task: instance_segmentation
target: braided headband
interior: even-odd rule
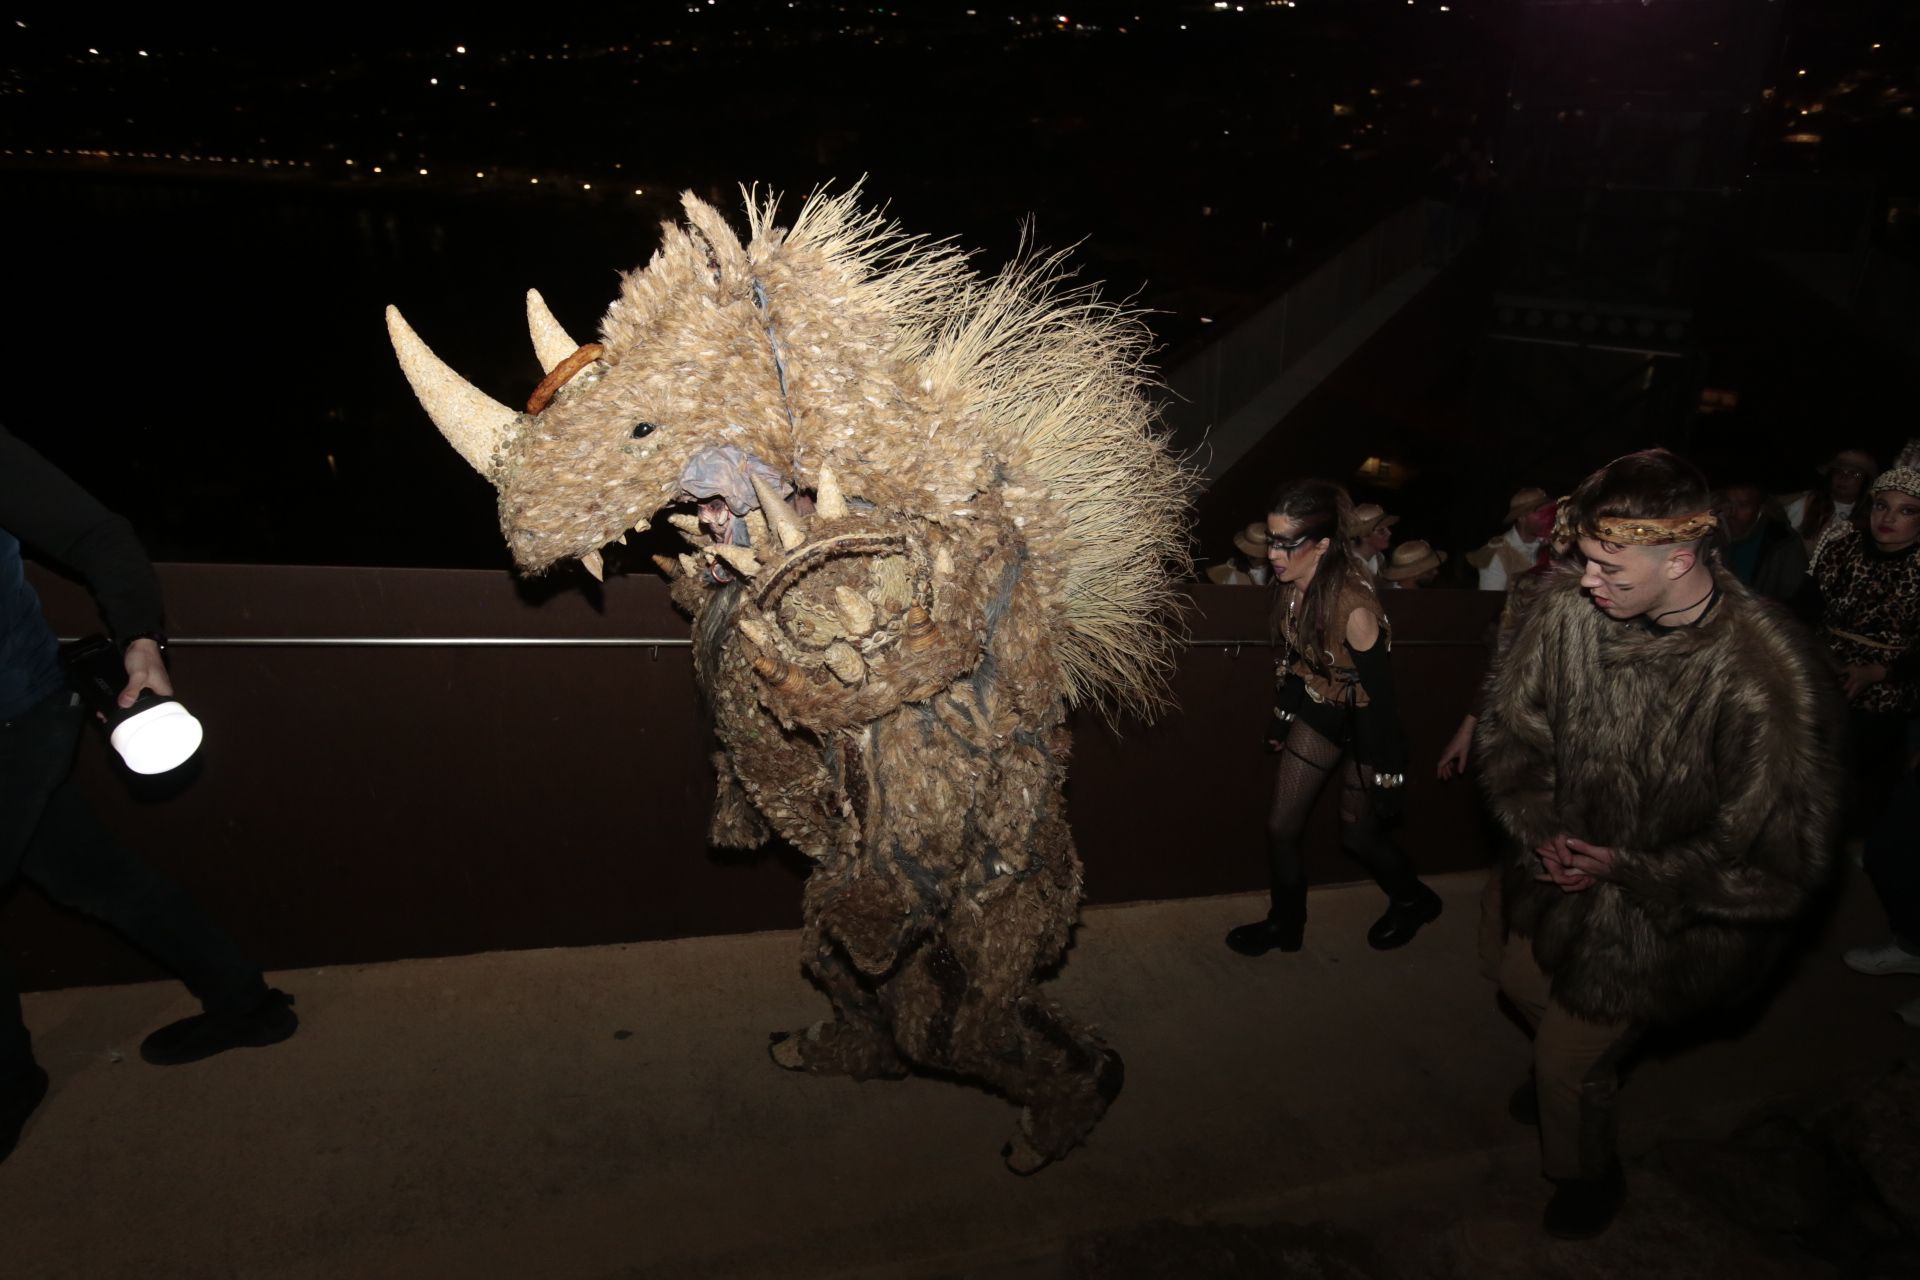
[[[1613,516],[1596,518],[1593,522],[1593,535],[1601,541],[1615,545],[1654,546],[1697,541],[1719,526],[1719,519],[1709,511],[1692,515],[1666,518]],[[1570,544],[1577,535],[1571,525],[1569,498],[1562,497],[1553,535],[1555,541]]]
[[[1887,490],[1894,490],[1916,498],[1920,498],[1920,468],[1910,467],[1896,467],[1883,473],[1874,479],[1869,487],[1868,492],[1872,493]]]

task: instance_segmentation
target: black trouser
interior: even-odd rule
[[[1920,828],[1920,773],[1906,768],[1902,781],[1895,787],[1886,809],[1866,840],[1863,865],[1886,912],[1894,936],[1904,947],[1920,951],[1920,843],[1915,840]]]
[[[180,977],[210,1013],[243,1013],[252,1010],[267,993],[261,972],[178,886],[126,852],[98,821],[70,773],[86,712],[63,693],[0,725],[0,891],[11,885],[18,873],[55,902],[98,918]],[[0,1085],[29,1070],[33,1061],[13,970],[0,952]]]

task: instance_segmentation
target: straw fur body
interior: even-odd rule
[[[775,832],[815,861],[805,892],[805,964],[834,1004],[834,1017],[774,1043],[773,1058],[787,1068],[873,1078],[924,1066],[981,1080],[1023,1105],[1008,1162],[1027,1173],[1082,1142],[1121,1085],[1119,1056],[1037,993],[1037,977],[1063,955],[1083,893],[1064,806],[1070,704],[1150,713],[1162,704],[1178,634],[1174,583],[1185,573],[1188,474],[1166,451],[1144,392],[1145,332],[1137,318],[1063,282],[1059,257],[1028,257],[990,280],[972,275],[957,250],[904,235],[849,194],[809,199],[788,228],[775,226],[775,202],[749,196],[749,239],[743,244],[714,209],[691,197],[647,268],[628,274],[600,329],[604,354],[537,416],[519,415],[477,464],[499,488],[502,525],[518,564],[537,573],[570,556],[597,562],[598,548],[682,499],[682,476],[699,451],[732,445],[822,504],[809,520],[766,496],[745,523],[752,545],[705,546],[681,560],[673,595],[694,620],[696,669],[722,741],[712,840],[751,847]],[[532,327],[545,364],[567,345],[542,308]]]

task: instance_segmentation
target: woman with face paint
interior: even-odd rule
[[[1266,918],[1230,930],[1226,944],[1241,955],[1260,956],[1271,950],[1296,951],[1301,948],[1307,906],[1301,843],[1308,817],[1329,776],[1340,774],[1342,846],[1364,865],[1389,898],[1387,910],[1368,932],[1368,943],[1379,950],[1403,946],[1440,913],[1441,899],[1417,878],[1406,856],[1386,834],[1401,814],[1407,756],[1395,705],[1388,654],[1389,626],[1367,572],[1344,533],[1353,520],[1349,496],[1337,484],[1311,479],[1290,483],[1275,497],[1268,516],[1268,556],[1275,585],[1276,698],[1266,744],[1278,764],[1266,836],[1272,898]]]

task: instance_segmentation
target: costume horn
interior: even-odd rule
[[[517,414],[466,381],[436,356],[406,322],[396,307],[389,306],[386,312],[387,328],[401,367],[414,392],[440,431],[466,461],[484,476],[491,478],[493,456]]]
[[[536,356],[544,373],[551,373],[555,367],[572,355],[579,347],[553,315],[538,290],[529,288],[526,297],[527,321]]]
[[[785,502],[778,492],[758,474],[751,474],[751,482],[767,519],[784,550],[792,551],[806,541],[806,531],[797,512]]]
[[[850,514],[839,483],[831,469],[823,466],[820,470],[816,486],[815,513],[817,517],[828,519],[844,519]]]

